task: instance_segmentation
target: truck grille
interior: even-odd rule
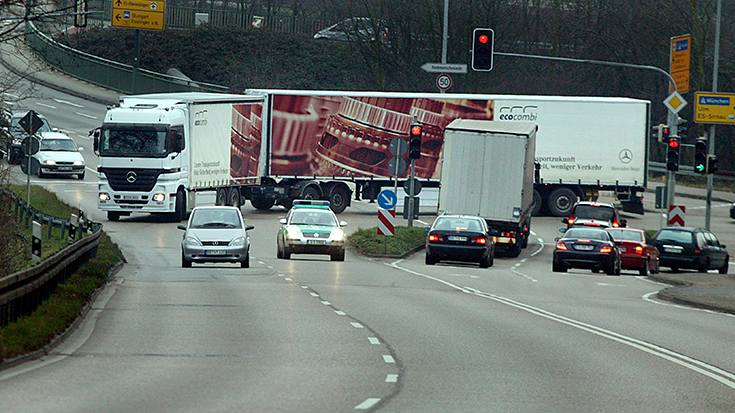
[[[152,190],[155,185],[160,174],[164,172],[162,169],[137,169],[133,168],[129,169],[115,168],[99,168],[98,171],[105,174],[112,189],[116,191],[133,191],[148,192]]]

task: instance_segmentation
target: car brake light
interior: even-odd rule
[[[474,243],[481,244],[485,245],[487,241],[486,238],[482,237],[474,237],[471,242]]]
[[[638,254],[643,254],[643,247],[639,246],[636,246],[635,249],[635,253]]]
[[[430,234],[429,237],[429,241],[432,242],[440,241],[444,241],[444,237],[441,235],[434,234]]]
[[[612,248],[609,246],[603,246],[600,248],[600,252],[603,253],[610,253],[612,252]]]
[[[701,250],[699,248],[695,248],[694,253],[695,255],[699,255],[701,254]]]
[[[570,217],[568,220],[569,225],[572,225],[574,222],[574,217]]]
[[[619,225],[617,221],[614,221],[612,225],[612,226],[616,228],[620,226]]]
[[[561,241],[558,241],[556,245],[556,249],[561,250],[567,250],[567,248],[565,244]]]

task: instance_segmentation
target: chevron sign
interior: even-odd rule
[[[685,226],[685,206],[673,205],[669,207],[668,222],[668,226]]]
[[[378,228],[378,235],[394,235],[395,209],[388,209],[378,208],[379,213],[378,216],[379,217]]]

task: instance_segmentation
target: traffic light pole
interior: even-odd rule
[[[675,191],[676,171],[671,171],[667,169],[666,176],[666,189],[667,191],[666,212],[668,215],[668,208],[675,204]],[[678,115],[669,109],[667,121],[670,127],[670,136],[678,136]],[[676,88],[675,83],[673,83],[675,90]]]

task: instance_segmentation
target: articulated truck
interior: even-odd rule
[[[239,206],[248,200],[255,209],[266,210],[278,205],[289,208],[294,199],[326,199],[337,214],[349,207],[353,196],[374,199],[383,187],[393,187],[393,176],[397,171],[399,182],[409,178],[411,170],[390,168],[398,163],[390,148],[396,138],[407,139],[410,127],[415,121],[423,125],[421,156],[415,163],[414,175],[425,188],[438,188],[441,183],[445,128],[456,119],[494,120],[502,122],[529,122],[537,124],[536,160],[541,168],[534,190],[535,211],[543,210],[555,216],[566,216],[576,200],[594,199],[598,190],[614,190],[624,210],[643,213],[640,193],[645,190],[647,173],[647,145],[650,102],[635,99],[581,97],[272,90],[247,90],[243,94],[177,93],[122,96],[118,105],[109,109],[100,127],[95,130],[95,150],[99,158],[99,187],[98,206],[112,221],[133,213],[162,213],[180,221],[201,195],[210,194],[215,203]]]

